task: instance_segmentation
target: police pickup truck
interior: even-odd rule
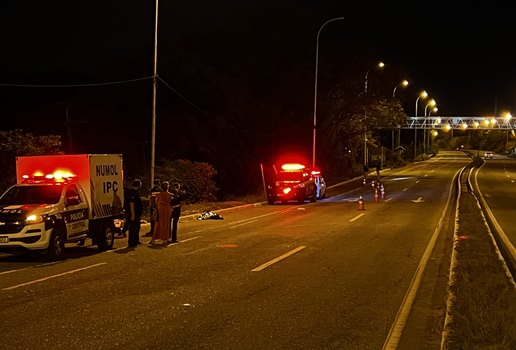
[[[280,169],[274,176],[273,182],[267,185],[267,200],[269,205],[273,205],[278,201],[285,203],[296,200],[300,205],[307,199],[314,203],[317,198],[317,189],[315,181],[310,170],[302,164],[298,163],[286,163],[281,165]]]
[[[123,220],[123,197],[122,156],[105,154],[82,154],[78,155],[60,155],[19,157],[16,159],[17,183],[9,188],[0,198],[0,251],[15,252],[20,250],[46,252],[51,261],[61,258],[66,243],[82,241],[87,238],[91,238],[101,251],[112,249],[114,241],[114,235]]]

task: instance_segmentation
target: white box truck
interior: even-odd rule
[[[114,237],[124,219],[123,200],[123,173],[122,154],[75,154],[73,155],[57,155],[25,156],[16,158],[17,183],[9,188],[0,198],[0,251],[15,251],[20,250],[45,251],[52,260],[61,258],[65,247],[65,243],[81,241],[89,237],[101,251],[113,248]]]

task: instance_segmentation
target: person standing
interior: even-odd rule
[[[156,223],[152,238],[149,244],[154,244],[156,239],[167,241],[169,237],[171,229],[171,219],[172,209],[171,207],[172,193],[169,192],[169,183],[165,180],[161,185],[161,191],[157,194],[156,199],[157,220]]]
[[[154,232],[157,219],[157,206],[156,201],[157,195],[161,192],[162,188],[159,179],[155,179],[157,180],[154,180],[154,184],[150,191],[149,205],[150,213],[150,231],[145,235],[147,236],[151,236],[152,237]]]
[[[171,235],[169,243],[178,243],[177,236],[177,228],[179,220],[181,213],[181,201],[183,200],[185,193],[181,188],[180,183],[175,182],[172,187],[172,198],[170,204],[172,207],[172,212]]]
[[[143,210],[143,205],[140,196],[139,192],[142,187],[142,183],[140,179],[136,179],[132,181],[131,186],[128,191],[128,197],[124,199],[126,203],[126,209],[128,212],[129,228],[128,247],[135,247],[140,244],[141,244],[140,239],[141,217]]]

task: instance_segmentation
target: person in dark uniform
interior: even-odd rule
[[[181,202],[184,198],[185,192],[181,188],[180,184],[176,182],[172,186],[172,199],[170,203],[172,207],[171,230],[171,237],[168,243],[178,243],[177,236],[177,228],[179,220],[181,213]]]
[[[150,213],[150,231],[145,235],[147,236],[151,236],[152,237],[154,232],[157,219],[157,211],[156,198],[158,194],[162,191],[161,185],[161,181],[159,179],[155,179],[157,180],[154,180],[154,184],[150,191],[149,205]]]
[[[143,210],[143,205],[140,196],[139,192],[142,187],[142,182],[138,179],[133,180],[129,189],[127,193],[128,197],[124,199],[126,206],[126,210],[128,214],[129,228],[128,247],[135,247],[140,244],[141,244],[140,239],[141,217]]]

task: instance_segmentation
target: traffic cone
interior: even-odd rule
[[[375,203],[378,203],[379,201],[378,189],[376,188],[374,192],[374,199]]]
[[[362,196],[360,196],[358,202],[358,210],[365,210],[364,202]]]
[[[384,187],[385,186],[381,185],[381,199],[384,199],[385,197],[385,192]]]

